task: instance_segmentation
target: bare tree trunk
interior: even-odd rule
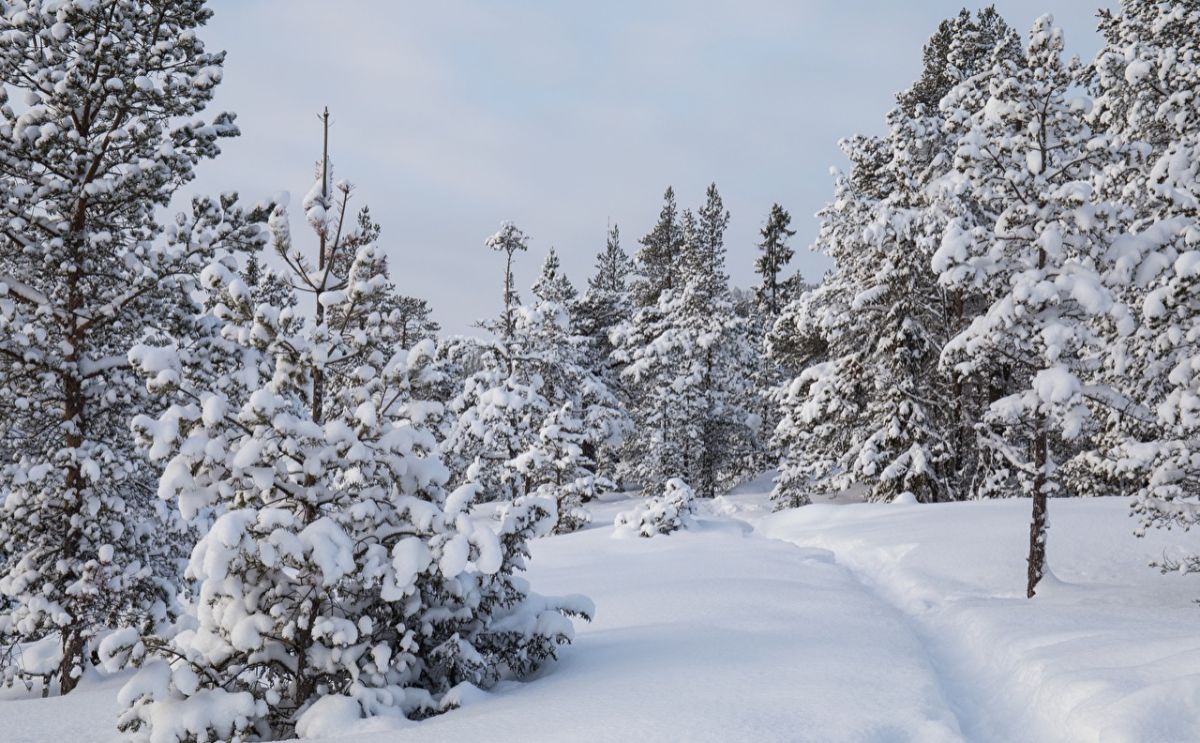
[[[76,675],[76,669],[82,670],[85,645],[85,639],[81,627],[75,626],[63,630],[62,639],[63,655],[59,670],[60,694],[64,695],[69,693],[78,685],[81,675]]]
[[[67,315],[65,331],[70,349],[61,377],[64,399],[63,413],[64,445],[72,454],[65,473],[64,490],[65,509],[60,554],[63,559],[75,561],[79,556],[81,535],[75,523],[76,517],[83,509],[85,482],[78,455],[84,444],[86,432],[86,399],[80,365],[85,348],[86,336],[77,315],[84,303],[78,241],[73,240],[72,267],[67,276]],[[65,695],[75,688],[79,679],[73,672],[77,667],[82,668],[85,632],[90,618],[81,614],[82,600],[78,596],[67,609],[72,622],[60,632],[63,655],[58,673],[60,693]],[[73,226],[74,235],[81,235],[84,225],[84,211],[80,208]]]
[[[1038,424],[1038,431],[1035,441],[1035,463],[1036,469],[1032,499],[1033,506],[1030,530],[1030,540],[1028,564],[1027,598],[1035,597],[1036,588],[1045,573],[1047,530],[1048,526],[1047,511],[1047,438],[1043,421],[1039,415]]]
[[[513,259],[513,252],[510,248],[507,253],[506,267],[504,289],[504,326],[505,340],[510,340],[514,332],[513,321],[512,305],[513,287],[513,277],[511,268]]]

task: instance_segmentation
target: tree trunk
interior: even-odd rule
[[[65,695],[72,691],[78,684],[82,674],[85,643],[84,636],[78,627],[63,630],[62,642],[63,656],[59,670],[60,694]],[[78,676],[75,672],[77,668],[80,672]]]
[[[512,307],[513,285],[514,281],[511,268],[513,260],[513,251],[509,249],[507,255],[504,289],[504,313],[503,317],[504,341],[510,340],[514,332]]]
[[[1030,540],[1028,564],[1027,598],[1034,597],[1037,586],[1045,572],[1047,527],[1048,529],[1046,488],[1047,484],[1047,439],[1043,422],[1039,420],[1039,429],[1035,442],[1035,465],[1037,469],[1034,482],[1032,517],[1030,529]]]
[[[72,268],[67,277],[68,318],[64,329],[70,349],[65,358],[65,368],[60,377],[63,387],[64,402],[62,418],[65,434],[63,443],[72,455],[66,469],[64,484],[65,511],[63,515],[60,554],[61,559],[77,565],[80,560],[80,530],[76,523],[76,516],[83,511],[85,483],[78,455],[84,447],[87,420],[86,399],[80,366],[87,338],[76,316],[85,303],[81,289],[80,252],[77,241],[73,241]],[[84,612],[82,599],[77,596],[71,598],[67,610],[72,618],[72,625],[62,631],[62,643],[63,655],[59,670],[60,694],[67,694],[78,684],[79,678],[72,673],[77,666],[82,669],[85,630],[89,627],[90,619]]]

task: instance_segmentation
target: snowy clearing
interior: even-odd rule
[[[764,493],[745,493],[705,503],[693,529],[650,539],[614,538],[611,521],[628,500],[591,504],[595,526],[578,533],[538,540],[531,578],[545,592],[583,591],[597,602],[598,616],[537,678],[466,696],[463,708],[396,731],[354,730],[327,740],[348,743],[404,741],[959,741],[1188,741],[1200,737],[1200,639],[1196,581],[1149,570],[1146,561],[1161,555],[1172,535],[1133,539],[1125,499],[1063,500],[1052,502],[1051,583],[1033,602],[1022,598],[1028,500],[932,505],[822,504],[771,514]],[[91,679],[68,699],[9,699],[0,704],[0,724],[9,743],[118,739],[112,727],[120,679]]]

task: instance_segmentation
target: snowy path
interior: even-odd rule
[[[508,740],[553,741],[868,741],[879,743],[959,741],[962,737],[939,680],[906,618],[863,586],[849,570],[835,564],[827,551],[802,548],[753,535],[736,520],[706,519],[698,530],[656,540],[615,540],[607,526],[537,544],[533,581],[540,591],[581,591],[596,600],[599,614],[542,680],[503,689],[448,715],[426,721],[403,733],[405,741]],[[381,743],[394,739],[383,734],[361,737],[361,743]]]
[[[943,695],[954,714],[964,739],[976,743],[1006,743],[1027,738],[1029,732],[1021,722],[1023,715],[1002,695],[996,694],[994,689],[980,686],[970,666],[931,622],[927,621],[922,611],[913,609],[911,604],[896,595],[892,589],[881,583],[877,573],[861,566],[851,558],[848,565],[833,551],[829,551],[832,559],[851,573],[863,589],[891,608],[920,643],[922,652],[939,680]],[[780,537],[779,541],[795,545],[800,549],[814,549],[803,540]],[[903,549],[892,556],[897,559],[902,557]]]
[[[965,739],[985,743],[1019,740],[1067,742],[1175,743],[1200,742],[1200,621],[1194,601],[1200,587],[1187,577],[1156,574],[1146,564],[1176,543],[1194,541],[1189,535],[1158,532],[1141,541],[1129,535],[1128,502],[1122,498],[1055,500],[1049,546],[1050,574],[1033,602],[1024,597],[1024,559],[1028,536],[1029,501],[1017,500],[923,506],[816,506],[752,518],[758,533],[808,549],[829,549],[872,593],[904,615],[942,682]]]

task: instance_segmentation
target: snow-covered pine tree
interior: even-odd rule
[[[510,467],[523,473],[527,480],[534,484],[532,491],[535,496],[552,499],[557,505],[557,519],[552,532],[561,534],[575,531],[590,522],[590,514],[582,506],[601,492],[612,489],[613,484],[595,474],[595,467],[585,451],[593,434],[588,428],[574,401],[568,401],[556,409],[543,421],[536,440],[531,447],[509,463]]]
[[[531,288],[532,293],[541,302],[551,302],[567,306],[577,297],[577,291],[562,271],[561,264],[555,249],[551,247],[544,260],[539,277]]]
[[[461,393],[450,404],[458,416],[443,446],[445,451],[458,463],[458,479],[487,486],[487,492],[502,500],[512,500],[529,493],[549,481],[562,480],[561,475],[522,464],[531,460],[522,457],[546,444],[540,433],[567,403],[580,419],[580,435],[590,451],[618,445],[627,425],[624,410],[603,379],[588,368],[586,339],[571,334],[570,309],[562,300],[570,300],[575,291],[561,271],[557,256],[551,251],[532,290],[537,303],[512,308],[512,333],[493,342],[477,341],[480,368],[468,378]],[[593,467],[590,455],[577,459],[579,468]]]
[[[527,493],[530,489],[524,474],[510,465],[516,457],[533,446],[541,422],[553,409],[541,391],[541,377],[531,377],[525,368],[510,360],[511,344],[477,342],[479,369],[467,375],[461,391],[448,403],[452,416],[442,450],[454,473],[452,483],[472,483],[485,498],[509,501]],[[515,338],[520,330],[519,319],[513,329]],[[514,319],[528,316],[514,311]]]
[[[640,240],[641,247],[634,258],[634,271],[630,289],[636,306],[641,307],[653,306],[662,291],[681,288],[679,277],[682,267],[685,251],[683,230],[673,188],[669,186],[664,193],[664,202],[658,221],[652,230]]]
[[[433,319],[433,310],[427,300],[407,295],[396,295],[391,299],[392,307],[390,311],[391,321],[400,331],[399,343],[401,348],[411,348],[422,341],[436,339],[441,329],[440,324]]]
[[[695,511],[695,494],[692,488],[678,478],[673,478],[663,485],[661,495],[649,498],[637,504],[630,510],[618,513],[614,520],[614,536],[634,536],[650,538],[660,535],[667,535],[689,526]]]
[[[506,257],[504,280],[503,307],[499,329],[502,336],[506,338],[512,335],[514,320],[512,316],[513,308],[521,302],[515,287],[512,267],[515,253],[528,251],[528,236],[513,223],[507,221],[502,223],[500,229],[485,241],[485,245],[496,252],[504,253]]]
[[[904,113],[916,117],[922,109],[926,115],[933,115],[938,109],[943,98],[960,83],[989,70],[994,60],[1001,58],[1016,60],[1023,55],[1020,38],[993,6],[987,6],[973,15],[965,7],[957,16],[943,20],[924,46],[922,75],[912,86],[897,96],[897,102]]]
[[[219,139],[237,134],[232,113],[200,118],[222,76],[223,53],[208,52],[196,33],[212,15],[201,0],[0,3],[0,199],[4,213],[0,235],[0,443],[0,591],[6,596],[0,616],[0,648],[37,640],[58,644],[56,667],[35,669],[66,694],[77,684],[100,629],[122,625],[148,629],[171,601],[177,576],[178,532],[154,496],[154,475],[134,449],[128,420],[147,404],[125,355],[142,338],[168,336],[191,303],[188,294],[214,240],[254,240],[258,234],[229,197],[218,203],[197,199],[192,212],[168,227],[155,218],[201,161],[217,156]],[[9,665],[0,671],[9,682],[17,669]],[[0,657],[19,661],[20,647]]]
[[[311,297],[302,303],[293,295],[278,305],[261,302],[239,274],[233,256],[212,263],[202,275],[207,311],[196,321],[211,331],[192,347],[144,345],[129,354],[151,391],[171,403],[162,415],[135,418],[134,429],[154,459],[166,461],[158,492],[175,501],[185,518],[213,522],[193,551],[187,574],[195,582],[193,627],[166,639],[147,639],[153,655],[122,691],[120,727],[137,739],[163,741],[274,739],[323,735],[325,717],[426,716],[445,709],[441,695],[462,681],[488,686],[504,676],[531,671],[573,635],[569,617],[592,611],[586,599],[549,600],[529,593],[525,581],[515,575],[529,553],[524,541],[553,527],[554,503],[537,499],[510,513],[497,532],[471,521],[466,511],[479,494],[473,485],[445,494],[448,472],[437,455],[438,441],[424,422],[424,401],[415,396],[438,381],[432,342],[401,349],[387,311],[391,289],[374,241],[379,230],[364,210],[352,227],[350,184],[332,184],[326,155],[304,206],[319,254],[314,262],[292,241],[282,206],[270,218],[276,253],[288,268],[289,285]]]
[[[839,180],[834,201],[821,213],[822,227],[815,247],[834,257],[838,265],[821,285],[787,307],[768,335],[767,349],[775,364],[799,375],[776,390],[781,416],[774,440],[784,459],[774,495],[781,508],[805,503],[810,492],[838,491],[859,483],[870,500],[886,500],[908,492],[921,502],[967,497],[979,490],[974,478],[980,466],[974,427],[985,405],[979,385],[957,380],[938,367],[942,345],[987,306],[977,287],[940,287],[929,262],[949,219],[959,213],[976,213],[968,197],[957,190],[952,158],[959,134],[945,129],[944,116],[969,116],[973,111],[959,107],[945,115],[936,107],[951,85],[971,78],[982,68],[1020,52],[1019,40],[990,7],[974,17],[966,12],[942,23],[925,48],[925,68],[916,84],[897,96],[899,106],[888,115],[889,133],[883,138],[858,137],[842,143],[853,167]],[[954,212],[938,194],[953,193]]]
[[[1148,527],[1189,527],[1200,524],[1200,470],[1193,455],[1200,443],[1200,421],[1194,413],[1200,405],[1200,380],[1195,373],[1200,327],[1200,158],[1200,9],[1194,3],[1123,0],[1119,12],[1101,11],[1100,27],[1106,43],[1094,62],[1095,107],[1092,119],[1127,156],[1111,165],[1109,177],[1097,180],[1096,188],[1127,205],[1125,233],[1118,242],[1111,283],[1137,315],[1133,333],[1116,333],[1104,378],[1117,392],[1118,411],[1107,420],[1112,447],[1100,461],[1104,477],[1134,491],[1133,509],[1139,518],[1138,536]],[[1200,556],[1166,556],[1160,566],[1163,570],[1200,571]]]
[[[707,200],[698,217],[687,210],[679,221],[683,257],[669,286],[651,271],[653,265],[639,259],[637,285],[658,288],[656,302],[638,309],[631,318],[613,331],[614,357],[622,366],[622,376],[628,386],[635,427],[626,451],[631,478],[650,492],[676,476],[697,484],[697,491],[708,498],[743,475],[752,446],[751,416],[745,408],[754,354],[747,341],[746,320],[735,314],[724,267],[724,231],[729,218],[714,184],[708,188]],[[665,216],[653,234],[666,231]]]
[[[611,331],[631,316],[632,304],[628,285],[632,266],[630,260],[621,247],[619,229],[614,223],[608,231],[605,249],[597,255],[594,273],[584,294],[571,305],[572,332],[582,340],[582,363],[587,372],[604,383],[624,408],[628,407],[628,396],[621,384],[618,365],[612,359],[613,345],[610,338]],[[594,451],[585,445],[585,454],[595,462],[598,473],[613,481],[619,480],[620,447],[606,446]]]
[[[944,348],[943,363],[963,377],[999,374],[1012,380],[1014,390],[992,402],[984,418],[993,450],[1009,465],[1012,480],[1033,497],[1026,594],[1032,597],[1046,569],[1047,499],[1063,492],[1056,460],[1089,434],[1088,375],[1106,351],[1098,329],[1105,322],[1122,320],[1122,309],[1102,282],[1113,212],[1093,198],[1092,177],[1108,155],[1107,141],[1094,135],[1083,120],[1090,102],[1074,95],[1083,80],[1077,60],[1062,60],[1063,37],[1047,15],[1034,23],[1023,64],[998,59],[989,73],[962,84],[943,101],[943,108],[974,110],[973,116],[952,119],[952,126],[964,128],[955,159],[964,183],[987,214],[988,229],[961,217],[951,223],[933,260],[946,285],[989,285],[1004,290],[989,308]]]
[[[528,251],[528,237],[512,223],[505,221],[499,231],[485,241],[486,247],[506,254],[503,309],[499,321],[480,321],[480,327],[493,333],[495,339],[461,338],[448,340],[444,351],[468,364],[462,385],[448,404],[452,417],[440,449],[453,470],[452,481],[457,484],[470,483],[491,499],[510,501],[528,493],[530,489],[524,473],[511,467],[510,463],[534,444],[540,423],[554,408],[542,392],[543,380],[537,368],[519,363],[525,349],[525,336],[539,332],[529,326],[541,326],[546,318],[523,312],[513,281],[512,266],[515,253]]]
[[[762,279],[755,289],[755,295],[764,315],[772,319],[778,316],[782,308],[790,301],[795,282],[781,275],[794,256],[794,251],[786,242],[797,233],[790,227],[791,215],[776,202],[771,208],[766,222],[760,231],[761,241],[758,245],[760,252],[755,264],[755,271]]]

